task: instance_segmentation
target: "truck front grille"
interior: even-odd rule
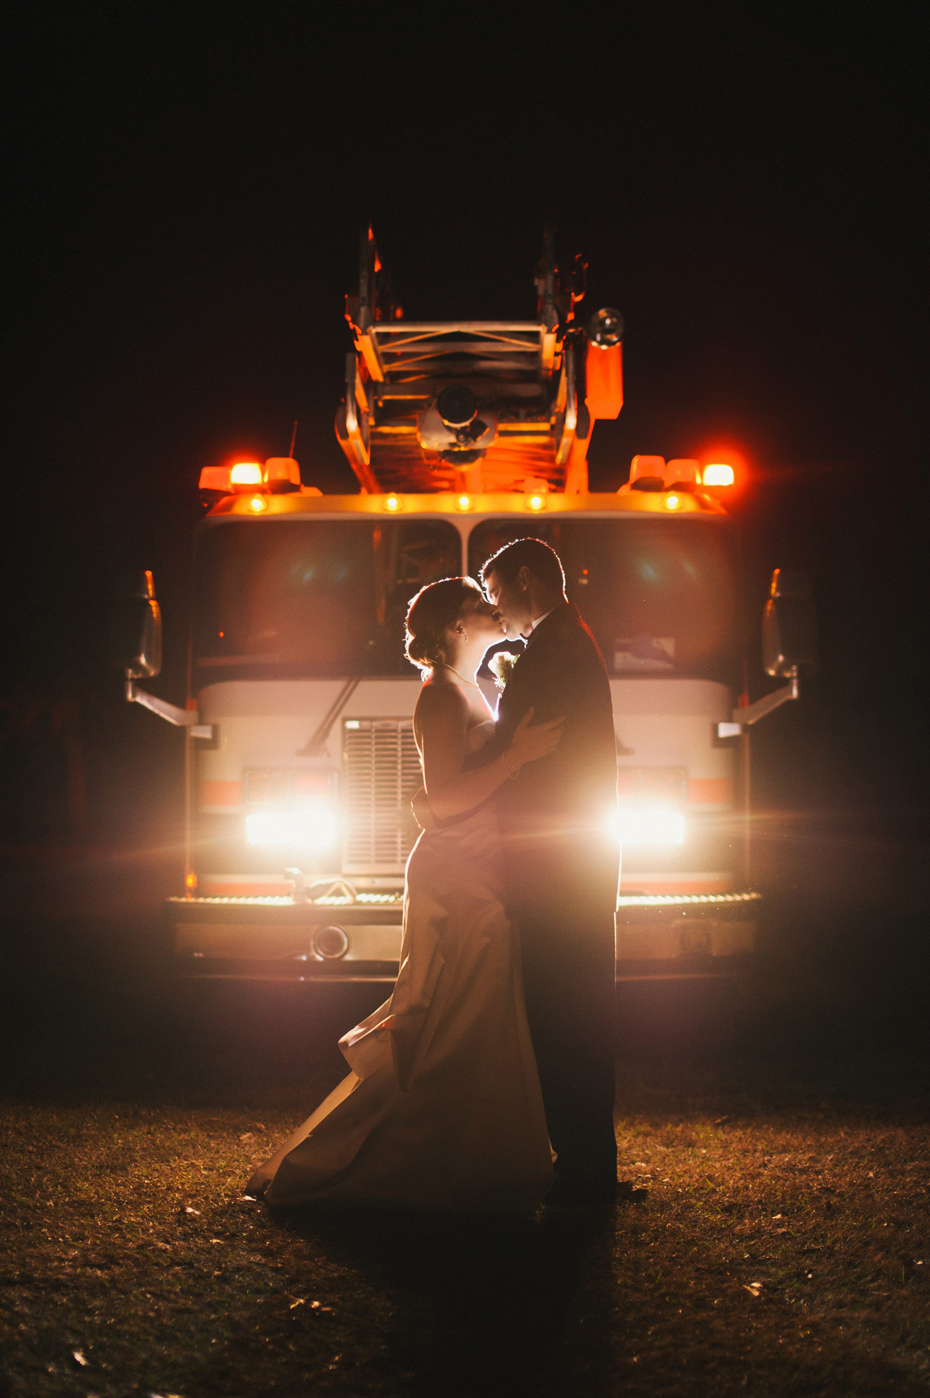
[[[346,827],[344,866],[346,872],[396,872],[402,870],[418,833],[410,808],[410,800],[421,784],[420,763],[410,720],[378,719],[346,719],[343,726],[344,784]]]

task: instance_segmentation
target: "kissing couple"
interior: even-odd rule
[[[424,675],[412,721],[425,783],[414,804],[422,830],[407,864],[400,972],[389,1000],[339,1041],[351,1073],[253,1176],[246,1188],[275,1206],[321,1202],[465,1213],[530,1213],[541,1203],[596,1206],[617,1196],[617,1164],[614,1128],[614,928],[620,853],[610,834],[617,796],[616,745],[607,672],[595,639],[565,594],[563,566],[553,548],[529,537],[500,548],[482,568],[483,592],[471,578],[449,578],[423,587],[407,611],[407,656]],[[526,644],[504,683],[496,718],[477,683],[477,673],[489,648],[522,637]]]

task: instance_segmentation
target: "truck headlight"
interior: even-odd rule
[[[330,848],[336,841],[338,833],[338,813],[334,802],[324,799],[314,801],[282,804],[252,811],[245,817],[246,839],[249,845],[260,847],[274,847],[304,850]]]
[[[684,814],[674,807],[655,805],[623,804],[614,818],[621,845],[626,848],[640,847],[673,846],[683,844],[685,836],[685,823]]]

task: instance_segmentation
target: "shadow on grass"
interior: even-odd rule
[[[396,1211],[353,1210],[274,1211],[273,1222],[301,1236],[314,1260],[322,1254],[332,1263],[364,1275],[367,1285],[392,1297],[405,1313],[392,1321],[390,1365],[406,1391],[424,1396],[449,1395],[568,1393],[608,1394],[611,1383],[614,1313],[614,1210],[597,1213],[543,1211],[537,1221],[512,1217],[455,1217]]]

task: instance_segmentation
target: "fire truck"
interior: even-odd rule
[[[622,874],[617,913],[617,977],[706,974],[736,965],[754,952],[759,894],[749,886],[749,732],[753,723],[798,693],[798,668],[812,658],[813,632],[804,580],[776,571],[763,625],[765,667],[786,683],[754,705],[741,693],[742,607],[734,524],[724,502],[735,481],[732,462],[636,455],[627,482],[609,493],[588,491],[587,453],[596,421],[616,418],[623,405],[623,326],[619,312],[605,307],[582,319],[585,265],[580,258],[560,268],[548,233],[536,278],[535,320],[411,322],[394,303],[371,229],[361,239],[358,288],[346,308],[353,337],[335,433],[358,481],[357,493],[335,495],[304,482],[294,455],[203,468],[199,488],[207,511],[199,528],[187,703],[182,709],[138,687],[160,667],[160,619],[152,575],[138,574],[124,649],[125,696],[185,730],[185,888],[167,904],[179,966],[188,978],[391,981],[399,968],[405,863],[419,833],[409,805],[422,780],[411,720],[421,679],[403,654],[405,612],[421,586],[452,575],[477,575],[486,558],[507,541],[535,535],[555,547],[564,565],[567,590],[599,642],[609,674],[617,740]],[[489,671],[480,676],[493,707],[496,685]]]

